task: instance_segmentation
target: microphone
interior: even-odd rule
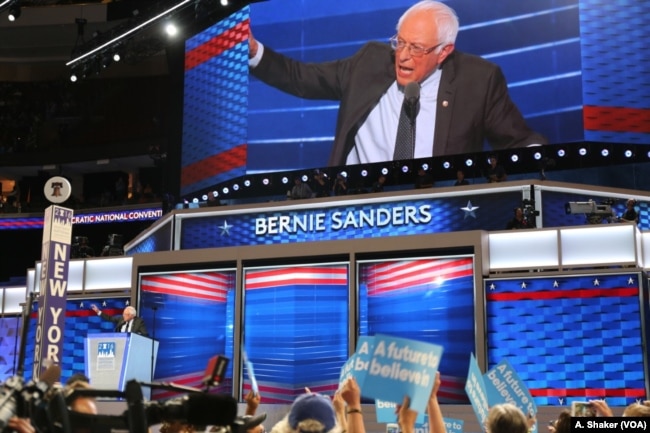
[[[419,83],[415,82],[409,82],[405,87],[404,92],[404,96],[406,113],[412,123],[414,123],[419,110],[419,106],[420,92],[421,87]]]

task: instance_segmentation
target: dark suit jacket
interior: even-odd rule
[[[148,334],[144,320],[137,316],[133,318],[133,323],[131,328],[131,332],[139,334],[144,336],[148,336]],[[103,312],[99,315],[102,319],[110,321],[116,324],[115,328],[115,332],[121,332],[122,327],[125,322],[122,316],[117,316],[113,317]]]
[[[522,115],[509,96],[505,77],[498,66],[477,56],[455,51],[444,61],[438,96],[438,102],[432,155],[436,156],[483,151],[484,139],[488,140],[493,149],[499,149],[547,143],[546,139],[528,128]],[[311,99],[339,100],[340,104],[333,148],[329,160],[329,165],[344,165],[348,154],[353,147],[357,131],[381,97],[395,80],[394,53],[390,46],[376,42],[368,42],[350,58],[324,63],[302,63],[288,58],[266,47],[260,63],[251,70],[252,74],[268,84],[296,96]]]

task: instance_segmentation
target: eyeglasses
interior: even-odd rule
[[[421,46],[408,43],[400,39],[395,35],[389,39],[391,47],[395,50],[399,51],[407,47],[409,52],[411,56],[416,57],[420,57],[426,54],[430,53],[443,44],[440,43],[430,48],[425,48]]]

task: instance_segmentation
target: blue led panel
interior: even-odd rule
[[[622,273],[618,275],[607,274],[567,277],[500,279],[486,280],[487,356],[489,369],[503,359],[508,359],[527,386],[538,405],[568,405],[574,400],[606,399],[610,406],[625,406],[639,399],[644,401],[646,394],[643,333],[642,325],[643,321],[639,274]]]
[[[316,392],[332,394],[336,391],[341,367],[348,358],[348,314],[349,308],[348,289],[348,264],[320,264],[316,265],[282,266],[245,269],[244,284],[244,335],[246,352],[253,365],[263,402],[289,403],[306,388]],[[250,389],[250,380],[245,372],[244,390]]]
[[[469,366],[470,354],[475,352],[474,269],[473,257],[445,257],[363,262],[358,264],[359,294],[359,335],[388,334],[443,346],[444,350],[440,365],[442,383],[438,395],[441,401],[448,403],[467,403],[464,386]]]
[[[235,270],[203,270],[187,272],[172,272],[140,275],[140,314],[147,323],[149,330],[149,335],[160,342],[157,363],[153,379],[159,382],[171,382],[183,385],[201,388],[206,366],[210,356],[221,355],[233,360],[233,342]],[[232,363],[229,363],[225,378],[219,386],[212,389],[216,392],[232,394]],[[152,395],[156,398],[166,398],[172,396],[172,392],[155,389]]]

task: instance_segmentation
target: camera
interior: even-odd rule
[[[592,406],[589,402],[583,401],[573,401],[571,407],[571,416],[576,417],[595,417],[597,414],[596,410]]]
[[[39,381],[30,380],[27,384],[21,376],[12,376],[5,381],[0,392],[0,431],[5,431],[10,419],[15,416],[22,418],[30,418],[35,425],[39,425],[46,420],[48,392],[52,386],[58,379],[60,375],[60,368],[57,366],[52,366],[43,372]]]

